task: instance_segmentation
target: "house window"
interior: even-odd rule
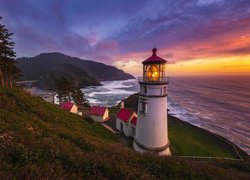
[[[144,101],[142,104],[142,110],[140,110],[144,113],[145,113],[146,107],[146,103]]]
[[[135,129],[136,128],[132,127],[132,136],[135,136]]]
[[[167,86],[164,86],[164,95],[168,94],[167,93]]]

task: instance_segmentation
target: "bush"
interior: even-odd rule
[[[89,123],[94,123],[94,119],[92,117],[88,116],[89,117],[86,117],[83,119]]]

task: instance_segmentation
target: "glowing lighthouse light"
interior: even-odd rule
[[[156,55],[157,49],[155,48],[152,50],[153,54],[151,57],[144,61],[145,62],[143,68],[143,80],[147,82],[153,82],[162,81],[165,76],[165,66],[166,62],[165,60],[161,58]]]

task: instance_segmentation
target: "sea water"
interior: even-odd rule
[[[174,77],[170,79],[169,87],[168,104],[169,113],[172,115],[190,123],[208,130],[224,137],[236,144],[250,154],[250,77],[243,76],[241,77],[185,77],[180,78]],[[106,81],[102,82],[103,86],[93,86],[84,89],[84,93],[91,104],[99,104],[110,107],[118,103],[123,99],[139,91],[139,86],[137,80],[133,79],[132,80],[118,81]]]

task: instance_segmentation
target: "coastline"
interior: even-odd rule
[[[174,127],[174,125],[182,125],[189,128],[192,131],[197,131],[198,134],[202,134],[205,138],[206,137],[216,143],[215,144],[224,149],[230,149],[231,152],[234,152],[234,157],[240,160],[241,159],[249,159],[249,155],[243,150],[239,147],[224,137],[205,129],[194,125],[186,121],[181,120],[181,119],[169,114],[168,117],[168,123],[170,127],[170,132],[171,130],[171,126]],[[51,102],[52,98],[51,94],[45,91],[38,92],[36,88],[32,91],[32,87],[31,89],[24,89],[27,91],[32,95],[34,96],[38,96],[42,97],[45,101]],[[130,96],[124,100],[125,102],[126,107],[133,109],[135,111],[137,111],[137,104],[138,100],[137,93]],[[109,119],[110,123],[105,124],[115,130],[116,130],[115,123],[110,121],[115,121],[115,113],[113,113],[113,118]],[[119,103],[117,106],[113,106],[113,107],[109,109],[119,109]],[[194,156],[190,155],[183,155],[183,157],[187,157],[194,158]],[[178,154],[179,158],[180,157],[179,155],[181,154]],[[117,111],[119,110],[114,110]]]

